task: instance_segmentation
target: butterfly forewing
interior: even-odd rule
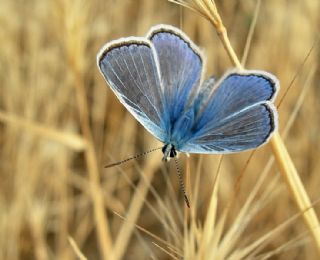
[[[161,78],[163,89],[165,104],[165,110],[164,119],[166,128],[170,129],[172,125],[183,113],[195,94],[200,83],[203,65],[203,60],[199,50],[197,48],[182,32],[171,26],[158,26],[151,29],[148,36],[155,48],[159,62]]]
[[[160,140],[165,140],[165,134],[161,127],[161,123],[163,111],[163,101],[162,92],[160,84],[159,69],[154,56],[154,51],[151,46],[150,42],[142,38],[137,38],[131,37],[112,42],[103,47],[98,57],[98,65],[102,73],[112,89],[119,99],[144,127],[148,130]]]

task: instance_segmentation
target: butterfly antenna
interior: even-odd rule
[[[174,159],[177,171],[179,181],[180,189],[182,192],[184,196],[185,202],[188,208],[190,208],[190,205],[189,200],[186,194],[185,189],[184,183],[183,180],[180,169],[178,160],[175,156]]]
[[[155,148],[144,152],[133,156],[121,161],[106,165],[105,167],[104,165],[104,168],[108,168],[116,166],[127,162],[131,160],[139,158],[148,154],[157,150],[159,150],[163,148],[161,147],[157,147],[159,148]]]

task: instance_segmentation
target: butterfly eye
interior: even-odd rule
[[[173,145],[170,151],[170,157],[173,158],[177,155],[177,153],[174,147]]]
[[[167,146],[167,144],[163,146],[162,149],[161,149],[163,154],[166,152],[168,144]]]

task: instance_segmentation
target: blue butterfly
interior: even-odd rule
[[[102,48],[97,57],[98,66],[105,79],[119,100],[128,110],[147,130],[164,144],[163,151],[163,161],[176,156],[177,152],[212,154],[233,153],[256,148],[268,141],[273,132],[277,129],[278,121],[278,114],[273,102],[279,88],[279,83],[276,77],[266,72],[254,70],[228,71],[218,82],[212,77],[203,82],[204,66],[203,54],[187,36],[177,28],[166,25],[159,25],[151,28],[146,37],[129,37],[109,42]]]

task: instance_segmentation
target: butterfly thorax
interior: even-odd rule
[[[176,151],[180,151],[180,150],[184,145],[192,136],[193,128],[195,121],[195,113],[194,108],[189,108],[186,112],[182,113],[181,114],[177,119],[169,121],[167,129],[166,137],[163,141],[166,145],[164,146],[162,150],[165,155],[165,150],[169,150],[166,155],[170,155],[170,149],[171,149],[175,150],[173,154],[176,154]],[[173,157],[175,156],[170,156]]]
[[[163,161],[167,161],[171,158],[174,158],[177,154],[177,152],[174,145],[170,144],[165,144],[165,145],[162,149],[163,155],[164,155],[162,159]]]

